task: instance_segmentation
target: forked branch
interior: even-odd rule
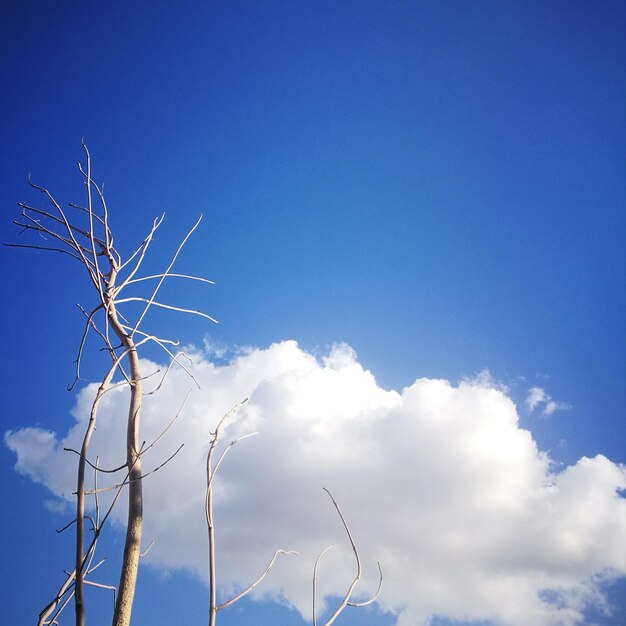
[[[361,563],[359,553],[347,523],[336,500],[327,488],[323,486],[323,489],[329,496],[340,518],[345,531],[348,537],[355,559],[356,571],[355,575],[339,605],[323,625],[330,626],[339,616],[344,611],[347,606],[360,607],[373,603],[377,598],[381,590],[383,579],[382,569],[379,562],[378,566],[380,578],[377,590],[373,597],[363,602],[355,602],[351,601],[351,596],[359,582],[362,574]],[[334,545],[334,543],[323,550],[316,559],[313,572],[313,591],[312,595],[313,609],[313,626],[317,626],[317,570],[319,563],[322,558]]]
[[[218,605],[217,600],[216,553],[215,529],[213,511],[213,485],[216,473],[229,450],[240,441],[257,433],[249,433],[231,441],[222,452],[215,466],[213,466],[212,458],[220,437],[221,430],[226,420],[238,410],[241,406],[247,402],[246,398],[230,410],[220,419],[210,440],[206,463],[206,482],[205,511],[208,533],[209,588],[209,626],[215,626],[218,612],[230,606],[245,596],[261,583],[274,564],[280,554],[297,556],[298,552],[291,550],[277,549],[265,569],[258,575],[256,579],[240,592],[228,600]]]

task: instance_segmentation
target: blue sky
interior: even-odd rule
[[[63,202],[80,202],[82,191],[76,168],[83,136],[91,149],[96,180],[103,181],[120,250],[129,252],[159,213],[167,211],[149,267],[158,269],[201,212],[205,218],[182,256],[179,268],[217,281],[212,287],[173,283],[167,298],[211,313],[219,322],[156,313],[151,324],[163,334],[197,346],[200,360],[253,368],[246,356],[309,363],[311,378],[318,375],[309,357],[339,373],[347,362],[362,372],[356,398],[369,370],[377,381],[374,395],[411,386],[418,379],[445,379],[455,388],[465,378],[486,414],[497,410],[481,394],[478,373],[489,370],[491,387],[516,404],[519,422],[511,438],[529,430],[538,450],[549,454],[555,475],[589,456],[625,464],[626,417],[626,236],[624,154],[626,143],[626,9],[622,2],[231,2],[62,4],[25,1],[0,8],[1,132],[0,191],[4,212],[0,227],[2,241],[15,241],[16,200],[41,201],[26,186],[28,172]],[[2,251],[2,331],[7,377],[2,393],[4,431],[33,426],[67,436],[77,395],[66,392],[82,321],[75,303],[90,304],[90,295],[79,269],[64,259],[7,248]],[[52,513],[44,503],[61,492],[43,478],[35,482],[14,470],[16,454],[5,446],[0,454],[7,512],[2,519],[2,556],[14,569],[3,590],[8,624],[33,619],[54,589],[53,577],[68,564],[71,539],[53,533],[67,521],[68,511]],[[135,624],[170,623],[169,610],[189,621],[204,620],[204,585],[193,572],[181,572],[166,550],[142,570]],[[412,606],[403,626],[433,617],[436,626],[476,619],[522,620],[477,603],[410,604],[414,588],[398,585],[385,600],[391,613],[344,614],[343,624],[393,624],[407,603]],[[297,612],[271,603],[248,602],[223,615],[223,624],[304,624]],[[291,368],[276,368],[274,396],[265,397],[261,370],[249,379],[259,409],[280,411],[280,398],[291,397]],[[623,577],[607,589],[615,614],[597,616],[598,606],[584,608],[582,624],[622,624],[625,614]],[[106,618],[109,599],[94,594],[94,624]],[[107,555],[114,563],[120,540],[112,529]],[[432,495],[407,486],[402,503]],[[527,403],[532,388],[544,390],[541,403]],[[87,362],[92,381],[99,371],[96,355]],[[607,523],[613,521],[618,502],[607,504]],[[443,579],[452,597],[457,582]],[[353,502],[354,515],[370,515]],[[379,405],[396,406],[389,395]],[[608,565],[597,554],[599,571]]]

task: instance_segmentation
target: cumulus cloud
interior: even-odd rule
[[[263,583],[258,596],[290,604],[310,615],[310,579],[314,558],[327,544],[338,543],[322,563],[319,573],[322,597],[342,594],[353,575],[351,552],[336,513],[320,487],[328,487],[339,502],[359,547],[365,573],[360,589],[366,596],[378,586],[376,560],[381,562],[386,576],[378,607],[396,614],[398,626],[426,626],[435,615],[461,620],[490,620],[506,626],[572,626],[580,624],[587,604],[603,605],[602,583],[626,574],[626,501],[618,493],[626,487],[626,469],[602,456],[582,459],[558,473],[527,431],[520,427],[516,407],[506,391],[484,375],[457,384],[422,377],[400,392],[381,388],[347,345],[337,345],[321,360],[301,349],[293,340],[260,349],[247,349],[224,363],[211,362],[206,353],[193,355],[193,372],[202,389],[192,393],[179,419],[144,459],[144,468],[156,467],[183,442],[185,447],[169,464],[145,480],[145,539],[156,541],[145,562],[164,571],[185,568],[206,579],[206,532],[203,515],[205,458],[212,428],[227,410],[246,396],[250,400],[227,425],[223,443],[256,430],[259,434],[234,446],[221,468],[215,485],[220,581],[227,591],[242,588],[262,569],[275,548],[297,549],[301,556],[282,559]],[[78,448],[96,386],[92,385],[78,393],[72,428],[61,437],[33,427],[6,434],[5,441],[17,454],[16,470],[47,486],[60,499],[68,499],[73,489],[72,459],[62,447]],[[92,449],[102,467],[119,465],[123,460],[125,388],[116,388],[105,396]],[[175,414],[192,383],[184,371],[175,368],[158,394],[146,397],[141,439],[155,438]],[[550,401],[542,390],[528,399],[533,409]],[[121,506],[114,515],[120,525],[126,513]],[[145,373],[157,369],[154,363],[142,362]]]
[[[543,388],[535,386],[530,389],[525,403],[528,411],[532,412],[540,406],[543,406],[541,414],[545,416],[551,416],[556,410],[566,410],[571,408],[570,404],[563,402],[557,402],[553,400],[551,396],[547,394]]]

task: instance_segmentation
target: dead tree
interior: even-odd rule
[[[81,359],[89,331],[98,335],[111,359],[111,364],[101,382],[93,402],[81,449],[72,451],[78,455],[75,519],[66,527],[75,526],[75,568],[70,572],[54,598],[40,613],[38,625],[57,624],[57,618],[73,596],[77,626],[85,626],[84,588],[86,584],[98,584],[86,578],[99,566],[93,564],[97,540],[124,488],[128,490],[128,516],[120,579],[115,598],[112,626],[129,626],[140,555],[143,513],[142,480],[142,457],[157,441],[147,445],[140,440],[140,420],[143,392],[138,350],[147,343],[154,343],[165,351],[171,361],[163,379],[174,362],[186,369],[180,358],[182,353],[175,354],[170,347],[178,343],[146,332],[143,325],[149,311],[154,307],[201,316],[216,321],[205,313],[164,303],[157,299],[164,281],[172,277],[211,283],[208,279],[173,272],[172,268],[180,252],[200,222],[200,217],[180,243],[165,271],[156,275],[142,276],[140,270],[156,231],[162,223],[164,215],[155,219],[147,236],[129,258],[123,260],[115,247],[103,190],[92,178],[90,156],[87,146],[83,143],[86,165],[77,164],[86,190],[85,207],[73,203],[64,209],[46,188],[29,181],[30,187],[44,195],[44,209],[20,202],[22,219],[13,223],[38,236],[36,243],[6,244],[15,247],[57,252],[74,258],[85,270],[96,295],[96,305],[88,311],[81,308],[85,321],[75,364],[75,377],[70,390],[80,378]],[[96,424],[100,400],[109,390],[118,385],[128,385],[130,390],[124,463],[114,470],[104,470],[89,459],[89,447]],[[89,466],[98,474],[122,471],[126,474],[118,484],[104,489],[116,491],[110,506],[103,517],[99,517],[98,494],[102,489],[87,490],[85,474]],[[95,497],[96,517],[86,515],[86,496]],[[129,314],[120,310],[130,302],[139,307],[139,312],[131,321]],[[85,548],[85,523],[91,524],[92,538]],[[112,383],[116,373],[121,376],[121,383]]]
[[[149,472],[142,472],[142,458],[169,429],[181,412],[182,406],[161,434],[148,445],[139,438],[144,376],[140,370],[139,348],[151,342],[167,353],[169,364],[158,385],[158,389],[174,364],[179,365],[195,380],[181,359],[184,353],[172,351],[177,342],[144,331],[145,318],[153,307],[200,316],[215,322],[213,318],[203,312],[163,303],[157,298],[166,278],[188,279],[213,284],[210,280],[192,275],[173,273],[172,269],[181,251],[201,221],[201,216],[185,236],[162,273],[142,276],[140,270],[156,231],[163,222],[164,214],[154,220],[150,231],[135,251],[124,261],[115,247],[103,190],[92,178],[90,153],[83,142],[86,165],[77,164],[86,190],[86,206],[71,204],[63,208],[46,188],[29,181],[30,187],[44,195],[46,208],[39,208],[20,202],[22,220],[13,220],[22,230],[33,233],[39,237],[36,243],[5,244],[13,247],[58,252],[78,261],[86,273],[96,295],[96,305],[89,310],[81,308],[85,321],[77,352],[74,379],[68,391],[81,379],[81,361],[90,330],[98,336],[111,362],[100,383],[93,402],[80,450],[67,449],[78,456],[75,518],[60,531],[75,527],[75,548],[74,565],[55,595],[39,614],[38,626],[59,625],[58,617],[74,598],[76,626],[85,626],[84,586],[89,585],[113,591],[114,603],[112,626],[129,626],[133,603],[140,555],[143,515],[143,479],[170,461],[181,450],[182,444],[166,460]],[[111,390],[125,384],[130,388],[126,434],[125,461],[116,468],[106,469],[99,466],[98,459],[90,460],[89,453],[102,397]],[[217,614],[249,593],[262,581],[274,564],[279,554],[298,554],[291,550],[277,549],[263,572],[245,589],[221,604],[217,603],[216,547],[213,508],[213,483],[215,475],[227,452],[239,441],[254,433],[229,442],[214,466],[213,459],[223,424],[236,408],[220,420],[212,434],[206,460],[206,487],[205,510],[209,542],[209,626],[215,626]],[[98,540],[113,510],[126,488],[128,493],[128,520],[118,588],[93,581],[90,576],[103,563],[103,559],[94,564]],[[329,491],[325,489],[337,510],[355,556],[356,574],[339,605],[323,625],[330,626],[347,606],[364,606],[376,601],[382,584],[382,571],[379,563],[380,581],[375,596],[364,602],[354,602],[351,597],[361,577],[361,565],[358,550],[339,506]],[[328,546],[316,559],[313,572],[313,625],[317,626],[316,603],[317,568],[322,557],[332,546]],[[115,484],[99,488],[98,476],[122,472],[124,477]],[[114,496],[102,516],[98,496],[104,491],[113,491]],[[93,490],[86,487],[86,475],[89,469],[94,470]],[[140,307],[132,319],[125,306],[132,303]],[[94,515],[86,513],[87,497],[93,497]],[[91,539],[86,541],[85,524],[91,527]],[[116,374],[122,379],[113,383]]]

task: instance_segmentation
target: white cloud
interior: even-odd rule
[[[424,626],[436,614],[462,620],[492,620],[507,626],[572,626],[580,623],[586,603],[601,604],[602,581],[626,574],[626,502],[616,491],[626,487],[626,470],[602,456],[586,458],[556,474],[547,455],[538,450],[530,432],[520,427],[516,407],[507,394],[486,375],[454,385],[447,381],[422,378],[400,392],[381,389],[372,374],[361,367],[349,346],[337,345],[320,361],[289,340],[264,349],[251,349],[218,366],[196,353],[193,368],[202,390],[193,392],[180,418],[144,459],[145,470],[156,466],[184,441],[185,447],[169,464],[145,480],[145,541],[156,541],[145,561],[164,571],[184,567],[206,578],[206,532],[203,513],[204,465],[210,431],[224,412],[246,396],[251,399],[226,429],[223,442],[255,430],[260,434],[237,445],[225,460],[216,483],[216,511],[222,584],[231,589],[249,583],[277,547],[297,549],[302,555],[281,560],[258,591],[265,597],[291,603],[306,615],[310,614],[310,578],[314,556],[331,542],[340,544],[320,566],[321,594],[343,593],[352,575],[351,553],[338,518],[321,487],[328,487],[340,503],[358,545],[365,570],[360,591],[371,594],[377,586],[376,560],[381,562],[386,576],[379,606],[398,615],[398,626]],[[5,435],[6,443],[18,454],[17,469],[66,499],[73,490],[72,458],[61,448],[78,448],[95,388],[93,384],[78,395],[74,425],[60,443],[53,434],[32,427]],[[123,458],[125,389],[118,388],[105,396],[92,449],[103,467],[119,465]],[[141,439],[151,440],[165,427],[192,384],[184,372],[176,368],[158,394],[146,397]],[[548,401],[544,391],[536,387],[527,400],[531,410]],[[115,516],[120,524],[126,515],[120,507]],[[144,361],[145,373],[157,367]]]
[[[535,386],[530,389],[525,403],[528,411],[532,412],[542,404],[543,408],[541,412],[543,416],[551,416],[556,410],[566,410],[571,408],[570,404],[563,402],[556,402],[547,394],[543,388]]]

